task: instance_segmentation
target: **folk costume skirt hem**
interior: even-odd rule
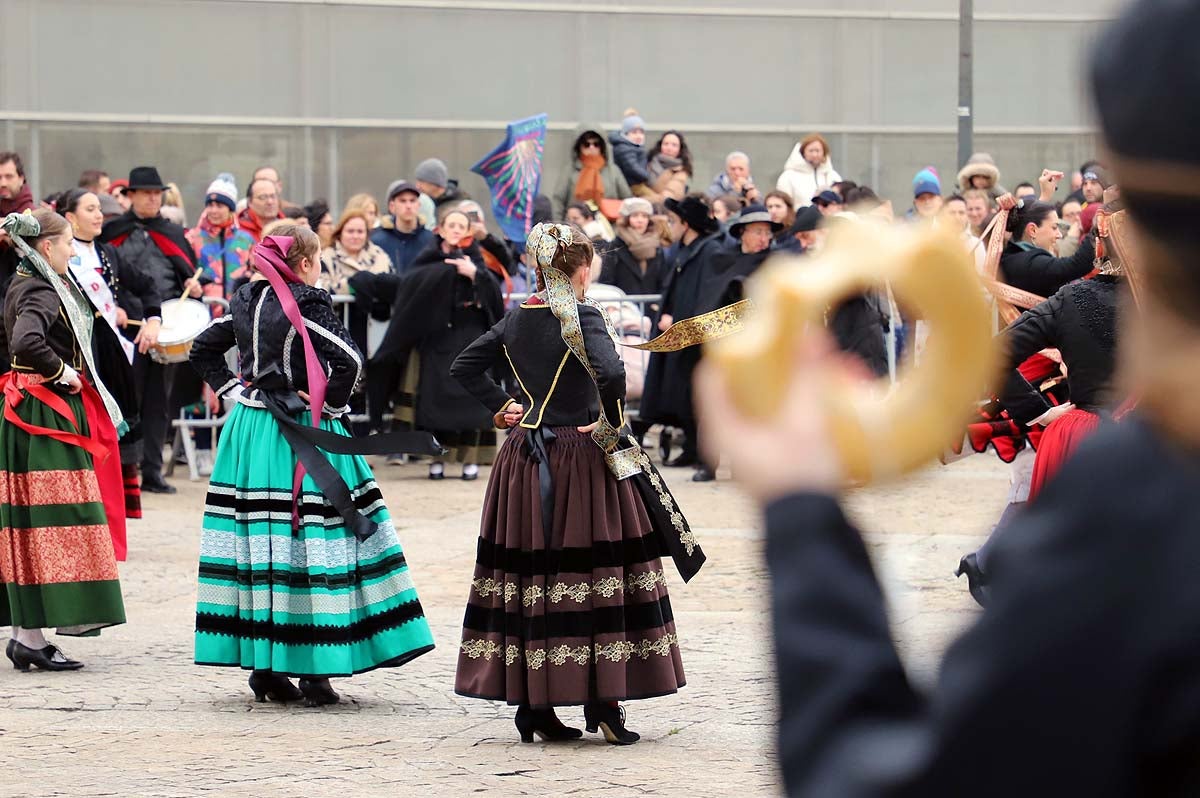
[[[103,628],[125,622],[112,530],[93,455],[79,445],[23,429],[8,417],[11,412],[25,425],[69,436],[108,440],[89,402],[102,408],[99,397],[88,384],[80,394],[45,393],[51,389],[41,384],[31,388],[60,406],[56,409],[32,395],[25,387],[5,381],[6,390],[0,394],[0,624],[32,629],[58,627],[61,634],[90,635]],[[108,421],[112,447],[110,458],[118,468],[114,429]],[[9,375],[6,380],[27,378]]]
[[[236,405],[221,437],[206,502],[201,544],[194,660],[200,665],[231,666],[308,677],[350,676],[377,668],[401,665],[432,649],[434,643],[394,527],[370,469],[361,456],[324,453],[350,487],[355,507],[380,525],[368,540],[359,542],[306,475],[298,504],[299,528],[293,529],[292,483],[296,458],[268,410]],[[340,421],[324,420],[321,428],[346,435]],[[306,412],[296,419],[309,424]]]
[[[539,465],[526,441],[530,434],[520,428],[510,433],[497,458],[486,493],[474,577],[471,583],[458,659],[455,692],[464,696],[540,707],[578,705],[592,700],[619,701],[655,697],[673,693],[686,684],[662,560],[666,554],[633,482],[616,480],[606,468],[600,448],[573,427],[555,427],[546,451],[552,476],[554,516],[548,541],[542,522]]]
[[[1043,434],[1034,464],[1028,499],[1033,502],[1041,492],[1083,442],[1094,433],[1100,423],[1100,417],[1096,414],[1076,407],[1051,423]]]

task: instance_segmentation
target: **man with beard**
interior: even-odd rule
[[[23,164],[19,155],[14,152],[0,152],[0,220],[11,213],[20,213],[33,208],[34,202],[31,190],[26,182]],[[0,307],[12,276],[20,259],[6,233],[0,230]],[[7,357],[2,370],[7,370]]]

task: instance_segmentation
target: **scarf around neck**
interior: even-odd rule
[[[581,167],[576,180],[574,199],[585,202],[590,200],[597,204],[605,197],[601,169],[605,166],[606,162],[603,156],[596,154],[580,155]]]
[[[618,225],[616,232],[618,237],[626,244],[634,258],[640,262],[643,270],[646,266],[646,262],[654,257],[661,244],[661,239],[657,232],[649,228],[642,234],[625,225]]]

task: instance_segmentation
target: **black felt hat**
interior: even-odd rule
[[[740,238],[746,226],[753,223],[765,223],[770,225],[772,233],[777,233],[783,229],[783,224],[772,220],[765,206],[761,204],[751,204],[742,210],[729,227],[729,233],[735,238]]]
[[[702,235],[707,235],[716,231],[720,225],[711,215],[710,208],[699,198],[691,196],[685,196],[683,200],[676,200],[672,198],[667,198],[664,203],[667,210],[676,214],[690,227]]]
[[[795,220],[789,230],[790,234],[813,231],[822,226],[824,217],[818,208],[814,206],[807,206],[797,211]]]
[[[162,180],[156,168],[152,166],[138,166],[131,170],[126,190],[164,190],[168,187]]]

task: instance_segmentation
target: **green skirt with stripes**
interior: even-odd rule
[[[324,453],[349,486],[357,509],[380,525],[367,541],[358,541],[307,475],[302,484],[298,530],[292,525],[292,484],[296,458],[268,410],[239,405],[233,408],[220,439],[206,502],[200,554],[195,651],[197,664],[231,666],[309,677],[347,676],[376,668],[400,665],[434,648],[433,640],[394,527],[370,468],[361,456]],[[346,435],[340,421],[323,420],[321,428]],[[310,417],[306,412],[296,418],[307,426]]]

